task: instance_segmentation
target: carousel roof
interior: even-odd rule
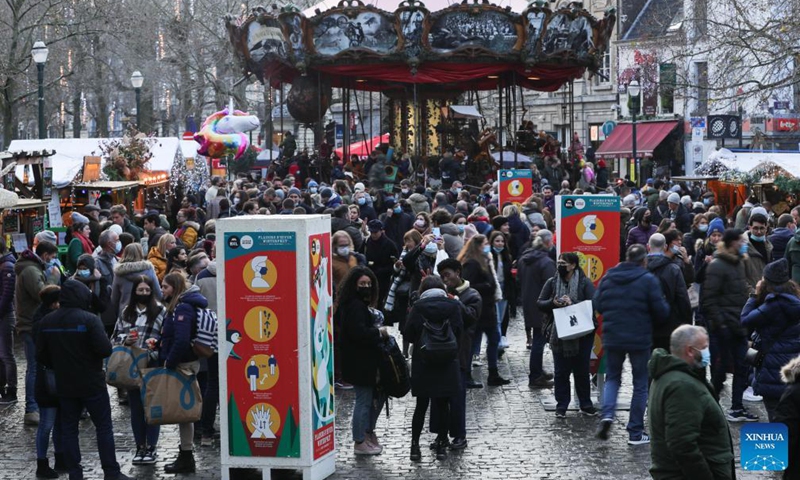
[[[366,0],[364,3],[378,9],[390,12],[394,11],[402,6],[403,1],[393,0]],[[306,17],[313,17],[317,9],[321,12],[337,7],[340,0],[324,0],[308,8],[302,12]],[[497,0],[490,2],[504,8],[507,6],[511,7],[512,11],[519,13],[528,7],[528,0]],[[458,5],[461,1],[445,0],[425,0],[425,5],[429,11],[433,12],[445,9],[454,5]]]

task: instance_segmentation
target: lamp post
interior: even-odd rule
[[[635,79],[630,81],[628,88],[628,94],[630,101],[630,106],[632,121],[632,154],[635,164],[637,182],[639,178],[639,163],[637,157],[637,139],[636,118],[639,108],[639,96],[641,92],[641,88],[639,82]]]
[[[134,71],[130,79],[135,91],[136,109],[136,128],[139,129],[141,128],[140,104],[140,96],[141,88],[143,84],[144,78],[140,71]]]
[[[565,102],[561,104],[562,117],[562,151],[568,147],[566,128],[567,128],[566,119],[567,121],[567,110],[568,108]],[[566,102],[566,97],[564,101]]]
[[[44,66],[47,60],[49,51],[44,42],[38,41],[34,43],[31,53],[33,59],[37,66],[38,80],[38,138],[43,139],[47,138],[47,134],[44,115]]]
[[[738,106],[739,124],[739,128],[738,132],[739,140],[739,148],[742,149],[743,147],[743,107],[741,104]]]

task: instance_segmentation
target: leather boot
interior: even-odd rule
[[[37,464],[36,477],[38,478],[55,479],[59,477],[58,473],[53,469],[49,467],[49,463],[47,458],[42,459],[37,459]]]
[[[176,461],[170,464],[165,465],[164,471],[169,474],[188,473],[195,473],[195,460],[193,456],[193,451],[190,450],[186,451],[180,450]]]
[[[492,369],[489,369],[489,375],[487,379],[487,384],[490,386],[501,386],[511,384],[510,380],[505,379],[500,376],[497,369],[496,368]]]

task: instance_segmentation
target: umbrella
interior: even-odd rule
[[[515,159],[515,152],[511,151],[502,151],[502,162],[503,166],[509,165],[513,166]],[[528,164],[532,163],[532,159],[529,157],[520,153],[516,154],[518,164]],[[501,154],[498,150],[497,152],[492,153],[492,157],[493,157],[496,163],[500,163]]]
[[[390,137],[388,133],[374,137],[372,139],[365,141],[361,141],[354,143],[349,146],[349,155],[365,156],[369,155],[379,145],[383,143],[389,143]],[[336,154],[341,158],[343,155],[344,148],[343,147],[335,149]]]

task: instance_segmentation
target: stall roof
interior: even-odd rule
[[[37,208],[46,206],[49,202],[41,199],[31,198],[30,199],[26,198],[19,198],[18,203],[12,208],[20,209]]]
[[[112,191],[136,187],[140,185],[140,181],[99,181],[95,182],[80,183],[75,185],[75,187],[103,190],[112,190]]]
[[[452,112],[454,118],[479,119],[483,118],[482,114],[478,111],[476,107],[472,106],[464,105],[451,105],[448,107]]]

